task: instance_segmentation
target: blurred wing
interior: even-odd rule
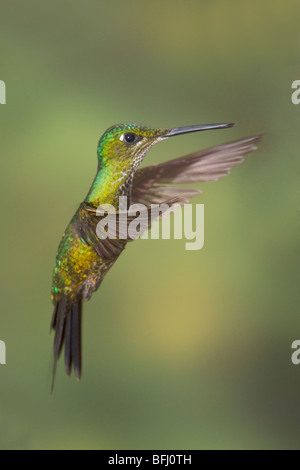
[[[132,186],[131,203],[141,203],[147,205],[154,203],[160,204],[166,200],[176,198],[180,204],[188,203],[189,198],[203,192],[200,190],[183,187],[169,186],[175,184],[215,181],[227,175],[233,167],[244,161],[244,157],[257,149],[256,144],[262,139],[261,134],[204,150],[154,166],[149,166],[138,170],[135,175]]]

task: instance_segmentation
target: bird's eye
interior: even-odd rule
[[[130,132],[128,133],[126,133],[121,136],[121,140],[125,141],[128,144],[133,144],[133,143],[138,141],[140,137],[135,134]]]
[[[128,133],[124,134],[124,139],[126,143],[131,144],[135,142],[136,141],[136,137],[138,137],[133,133]]]

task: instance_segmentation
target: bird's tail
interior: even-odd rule
[[[76,378],[80,381],[81,373],[82,358],[81,349],[81,334],[82,312],[82,299],[78,299],[70,305],[68,305],[68,299],[65,295],[61,300],[57,301],[54,306],[54,310],[50,329],[55,331],[54,343],[53,348],[54,358],[52,384],[52,392],[54,385],[57,362],[60,356],[63,347],[64,345],[64,350],[65,368],[67,375],[70,375],[73,367]]]

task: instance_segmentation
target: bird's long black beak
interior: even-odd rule
[[[223,129],[232,127],[235,125],[232,123],[222,123],[220,124],[212,124],[198,125],[179,127],[172,128],[169,130],[167,132],[163,137],[164,138],[170,137],[183,134],[201,131],[217,129]]]

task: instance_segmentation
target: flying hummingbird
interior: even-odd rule
[[[129,204],[140,203],[150,208],[152,204],[161,204],[165,202],[175,201],[181,205],[187,203],[192,196],[202,192],[198,189],[194,189],[175,185],[183,183],[195,183],[217,180],[227,175],[231,168],[241,163],[244,156],[255,150],[261,136],[257,135],[200,151],[164,163],[137,169],[150,148],[156,143],[173,136],[212,129],[222,129],[233,127],[232,122],[223,124],[198,125],[165,129],[150,128],[145,126],[133,124],[122,124],[111,127],[104,133],[99,142],[97,151],[98,161],[98,171],[90,189],[83,203],[79,207],[66,229],[59,246],[54,267],[51,298],[54,306],[51,328],[55,333],[53,350],[54,354],[53,383],[58,359],[64,345],[64,358],[66,374],[70,375],[73,366],[76,378],[81,378],[81,336],[82,300],[89,300],[93,292],[98,289],[105,275],[117,260],[129,240],[125,239],[99,239],[95,231],[99,220],[96,211],[100,205],[109,204],[119,211],[119,196],[126,196]]]

